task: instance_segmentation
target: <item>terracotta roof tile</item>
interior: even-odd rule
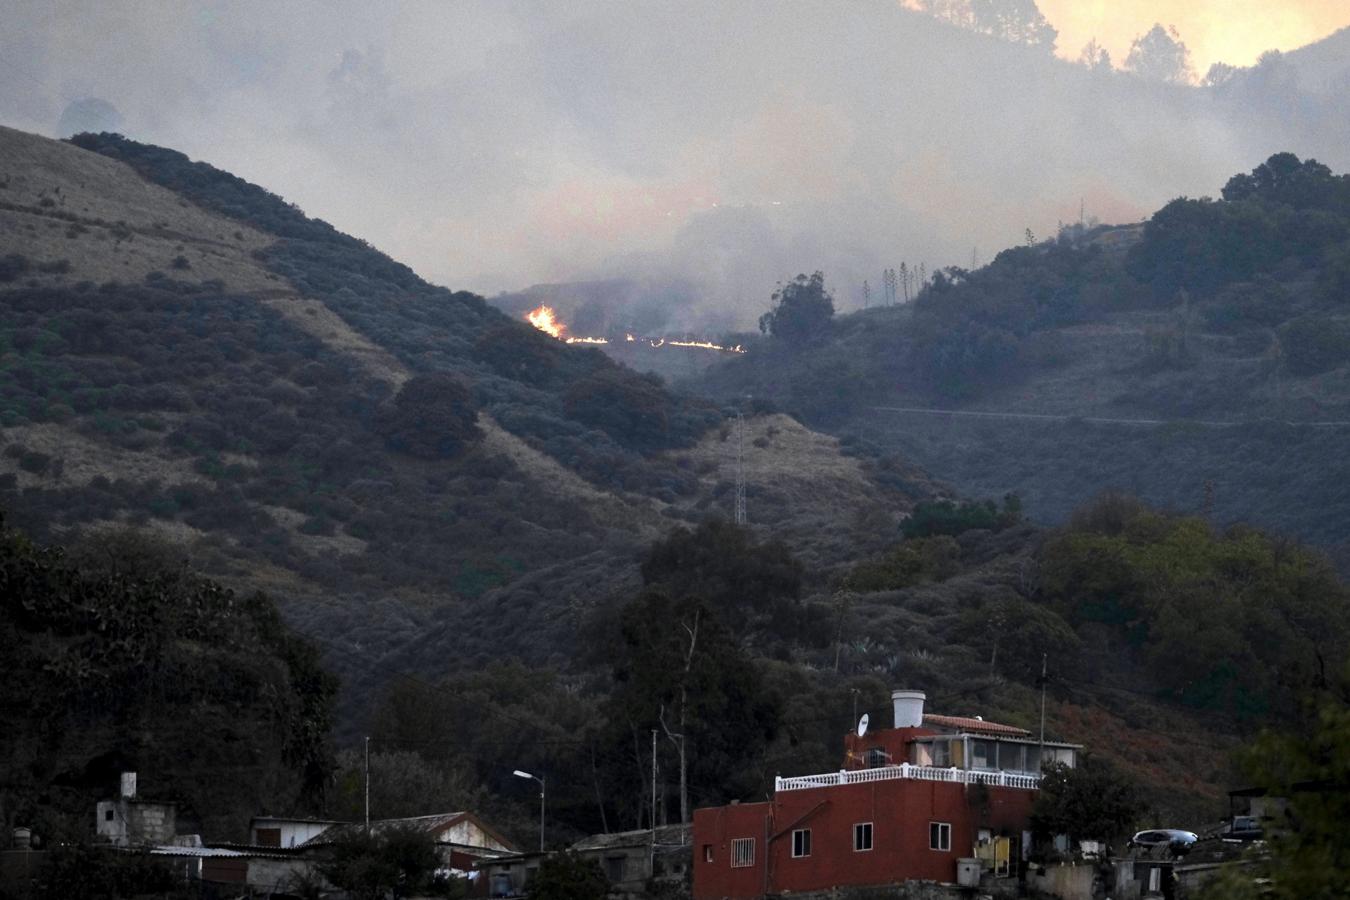
[[[986,721],[977,718],[928,714],[924,714],[924,720],[925,724],[967,732],[1022,737],[1031,735],[1028,730],[1013,726]]]

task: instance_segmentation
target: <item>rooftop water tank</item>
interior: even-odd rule
[[[893,690],[892,695],[895,728],[918,727],[922,725],[926,695],[923,691],[909,690]]]

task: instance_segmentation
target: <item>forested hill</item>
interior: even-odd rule
[[[731,509],[734,448],[720,410],[617,365],[594,350],[566,346],[488,307],[479,297],[427,284],[406,267],[259,188],[176,152],[108,135],[83,135],[67,144],[0,128],[0,502],[16,524],[41,539],[69,540],[123,525],[151,528],[186,547],[196,568],[236,585],[267,588],[306,631],[329,641],[330,661],[358,691],[389,677],[381,662],[433,623],[455,623],[443,644],[421,645],[429,668],[468,666],[507,650],[535,659],[569,660],[578,618],[616,588],[636,583],[638,551],[678,524]],[[870,513],[891,524],[926,487],[908,472],[840,455],[837,443],[779,416],[751,419],[750,454],[785,470],[772,484],[751,491],[757,519],[825,570],[855,543],[874,546],[893,529],[824,530],[820,522]]]
[[[1032,519],[1061,522],[1083,498],[1109,486],[1125,489],[1164,506],[1203,513],[1218,523],[1247,522],[1281,530],[1330,548],[1343,566],[1350,560],[1344,523],[1350,519],[1350,462],[1343,450],[1350,414],[1350,179],[1283,153],[1226,183],[1220,199],[1177,199],[1136,227],[1065,227],[1056,239],[1010,248],[979,270],[948,269],[936,274],[914,303],[844,315],[796,340],[781,332],[758,350],[710,372],[701,385],[713,395],[769,397],[818,427],[868,440],[905,455],[971,496],[1019,492]]]
[[[675,747],[690,747],[688,799],[694,805],[761,796],[774,774],[837,768],[854,707],[884,716],[888,691],[901,684],[928,690],[933,709],[1028,725],[1034,720],[1038,659],[1052,660],[1047,721],[1050,735],[1083,742],[1146,782],[1150,824],[1193,824],[1208,816],[1224,790],[1226,749],[1261,723],[1289,718],[1299,696],[1344,662],[1346,590],[1316,554],[1246,528],[1223,531],[1107,496],[1084,509],[1066,530],[1048,533],[1022,521],[1020,505],[933,501],[941,487],[880,446],[883,432],[840,441],[758,405],[743,431],[712,403],[668,390],[590,350],[562,345],[490,309],[478,297],[439,288],[260,189],[161,148],[100,134],[63,144],[0,128],[0,505],[38,543],[72,545],[76,559],[158,533],[179,547],[173,569],[203,573],[131,590],[6,538],[16,559],[52,560],[53,583],[82,586],[37,618],[21,594],[4,609],[13,642],[35,662],[29,668],[54,699],[79,689],[43,659],[67,643],[119,678],[126,661],[96,627],[114,600],[127,618],[133,656],[147,652],[169,666],[147,682],[153,699],[180,662],[161,642],[180,632],[196,654],[201,616],[168,604],[185,597],[214,623],[223,604],[237,614],[209,663],[226,669],[239,646],[262,640],[274,652],[241,668],[240,699],[284,666],[323,702],[317,715],[295,720],[314,738],[332,688],[259,600],[239,607],[223,587],[263,587],[342,679],[339,729],[376,735],[374,800],[384,815],[476,808],[519,835],[533,835],[535,806],[504,762],[549,774],[550,832],[558,839],[650,821],[648,735],[676,715],[685,723],[657,752],[662,806],[679,804]],[[949,271],[910,309],[887,308],[819,329],[785,328],[715,380],[717,389],[777,396],[808,420],[856,432],[871,405],[1021,403],[1054,411],[1052,385],[1103,375],[1190,397],[1189,415],[1218,416],[1224,394],[1261,399],[1266,385],[1235,350],[1264,337],[1281,348],[1277,370],[1285,400],[1266,398],[1266,410],[1294,409],[1297,392],[1331,392],[1339,345],[1321,376],[1299,372],[1319,367],[1299,337],[1335,335],[1344,184],[1319,168],[1277,159],[1218,202],[1180,201],[1142,230],[1067,233],[1062,241],[1007,252],[976,273]],[[105,727],[61,751],[71,772],[121,763],[104,751],[127,743],[127,730]],[[16,733],[83,734],[44,714],[49,705],[7,704]],[[355,816],[358,770],[354,756],[341,757],[330,811]],[[739,446],[747,472],[750,531],[716,519],[731,510]],[[1063,458],[1085,450],[1021,448],[1038,469],[1086,483]],[[1140,328],[1138,357],[1119,365],[1080,342],[1098,332],[1109,349]],[[141,736],[181,736],[160,710],[126,707]],[[977,457],[968,437],[930,455],[936,467]],[[1114,409],[1137,414],[1162,402],[1151,396],[1113,398]],[[206,795],[196,769],[176,774],[181,791]],[[267,757],[297,798],[304,780]],[[1317,507],[1337,515],[1337,497],[1327,488]]]

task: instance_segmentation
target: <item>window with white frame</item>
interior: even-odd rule
[[[930,849],[940,851],[949,851],[951,848],[951,825],[948,823],[936,822],[930,822]]]
[[[873,824],[872,822],[854,824],[853,835],[853,848],[855,852],[860,851],[870,851],[873,847]]]
[[[732,868],[754,866],[755,856],[755,838],[742,838],[732,840]]]
[[[703,844],[703,851],[705,863],[710,863],[714,862],[714,852],[712,844]]]
[[[792,857],[795,858],[811,856],[811,829],[799,829],[792,832]]]

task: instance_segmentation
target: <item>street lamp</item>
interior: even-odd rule
[[[544,852],[545,844],[545,780],[541,777],[529,773],[518,769],[513,772],[515,776],[527,779],[531,779],[539,783],[540,787],[540,853]]]

